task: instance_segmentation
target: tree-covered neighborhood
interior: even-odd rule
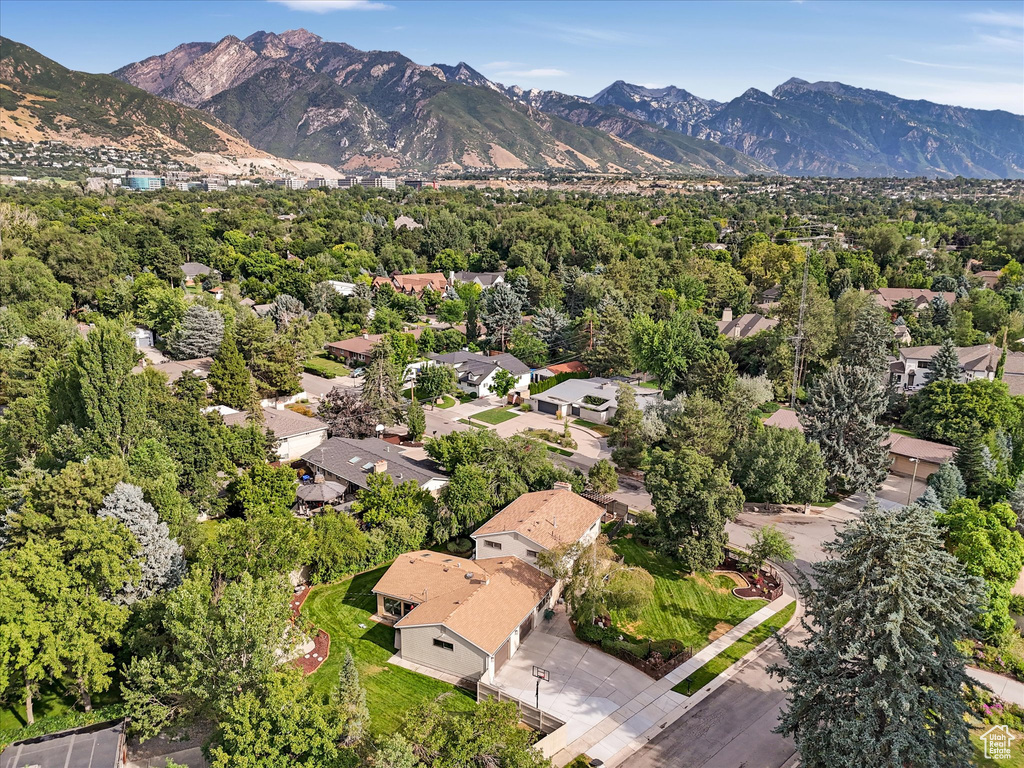
[[[259,186],[218,193],[85,194],[71,187],[7,186],[0,190],[0,442],[4,512],[0,553],[0,737],[10,750],[31,748],[33,737],[95,724],[124,723],[88,733],[126,739],[129,754],[174,765],[410,766],[656,764],[693,707],[728,681],[731,663],[767,653],[764,681],[782,696],[763,738],[791,745],[804,765],[967,765],[983,754],[982,734],[995,725],[1021,733],[1023,688],[1024,414],[1024,207],[979,181],[969,202],[953,194],[963,182],[925,182],[929,195],[890,198],[888,182],[747,181],[648,195],[468,188],[296,190]]]

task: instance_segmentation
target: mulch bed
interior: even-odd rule
[[[310,674],[320,667],[329,655],[330,641],[329,635],[322,630],[318,629],[314,641],[314,648],[291,662],[306,675]],[[311,591],[312,587],[307,586],[293,595],[289,603],[292,613],[293,621],[298,619],[303,604]]]
[[[763,571],[759,574],[760,582],[753,573],[740,571],[740,574],[749,586],[734,589],[733,593],[738,597],[746,599],[763,599],[772,600],[781,587],[780,581]]]

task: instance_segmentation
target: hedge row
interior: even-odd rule
[[[590,372],[565,372],[537,382],[532,382],[529,386],[529,390],[531,395],[539,394],[555,386],[563,381],[570,379],[583,379],[590,378]]]

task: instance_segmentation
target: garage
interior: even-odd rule
[[[509,641],[507,639],[494,655],[494,674],[496,674],[509,659],[510,651]]]
[[[537,409],[539,412],[551,415],[555,415],[558,410],[557,404],[549,401],[541,400],[537,400]]]
[[[522,623],[519,628],[519,638],[521,644],[533,629],[534,621],[534,614],[531,613]]]

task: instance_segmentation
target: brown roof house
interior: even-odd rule
[[[538,554],[580,542],[586,544],[593,542],[600,533],[600,523],[604,508],[574,493],[566,483],[556,483],[556,487],[550,490],[524,494],[494,515],[471,535],[475,545],[475,555],[478,560],[513,555],[531,564],[536,564]]]
[[[724,308],[721,320],[717,322],[718,329],[721,334],[729,338],[745,339],[764,331],[773,328],[778,325],[779,320],[766,317],[758,313],[747,313],[737,318],[733,317],[732,308]]]
[[[327,440],[327,425],[319,420],[297,413],[282,406],[278,408],[263,408],[263,432],[273,433],[277,452],[280,459],[285,461],[295,459],[323,443]],[[245,425],[250,417],[248,413],[219,405],[216,409],[221,414],[226,425]]]
[[[373,347],[383,338],[385,334],[364,334],[351,338],[325,344],[325,351],[329,354],[348,363],[367,363],[370,359]],[[405,332],[409,333],[418,339],[423,329],[420,325]]]
[[[907,299],[913,302],[916,311],[929,305],[934,298],[941,296],[950,306],[956,301],[956,294],[952,292],[936,292],[922,289],[902,288],[878,288],[871,292],[876,302],[887,309],[892,310],[897,302]]]
[[[947,445],[894,433],[890,433],[889,450],[892,461],[891,472],[898,475],[915,477],[924,480],[940,468],[942,464],[953,460],[957,449]]]
[[[513,555],[482,560],[471,560],[436,552],[417,551],[399,555],[372,590],[377,598],[377,619],[395,626],[396,661],[407,667],[427,667],[442,679],[490,682],[540,620],[545,610],[551,606],[556,582],[553,578]]]
[[[398,274],[397,272],[388,277],[376,277],[373,281],[373,288],[377,288],[383,285],[390,284],[395,291],[409,295],[420,296],[428,288],[441,292],[446,290],[448,283],[443,273]]]

